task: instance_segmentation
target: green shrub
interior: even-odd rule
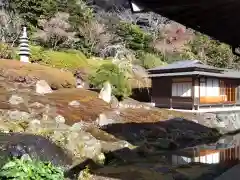
[[[150,45],[152,41],[152,37],[151,34],[148,33],[141,29],[138,25],[134,25],[129,23],[123,22],[121,22],[117,27],[117,34],[121,37],[123,38],[127,45],[127,47],[133,50],[137,51],[141,50],[149,52],[153,51],[153,50]]]
[[[0,173],[0,179],[8,180],[12,179],[21,180],[43,180],[41,179],[48,180],[64,180],[64,174],[62,169],[54,166],[50,163],[45,163],[40,161],[36,161],[20,159],[13,159],[7,163],[1,168]]]
[[[120,98],[123,98],[128,96],[131,95],[131,87],[129,82],[127,78],[123,72],[121,71],[120,70],[117,65],[111,63],[107,63],[100,66],[93,75],[90,75],[89,80],[92,85],[97,88],[102,88],[104,83],[104,82],[108,81],[110,82],[112,86],[112,90],[114,95]]]

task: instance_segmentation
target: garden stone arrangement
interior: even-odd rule
[[[28,71],[25,76],[19,75],[17,73],[27,70],[36,64],[27,64],[15,61],[8,62],[3,60],[0,63],[3,63],[0,81],[0,144],[1,148],[0,152],[2,160],[0,165],[3,166],[2,177],[6,177],[8,172],[16,171],[15,166],[28,166],[30,161],[33,173],[35,166],[46,166],[37,164],[44,161],[50,163],[57,168],[62,168],[61,172],[66,172],[69,178],[86,177],[93,179],[104,179],[112,176],[111,173],[115,173],[119,174],[118,178],[127,173],[132,167],[134,172],[139,172],[139,178],[146,177],[153,173],[151,169],[145,168],[143,172],[141,166],[155,166],[156,155],[159,158],[158,164],[166,165],[170,168],[171,164],[159,154],[165,151],[183,147],[217,139],[220,135],[217,130],[205,127],[191,121],[191,119],[196,118],[193,114],[185,114],[178,112],[174,113],[167,110],[160,110],[149,106],[147,108],[139,102],[135,105],[127,106],[112,106],[111,102],[106,102],[100,98],[99,93],[80,88],[66,86],[66,80],[59,81],[53,74],[50,79],[34,71]],[[22,67],[18,70],[15,69],[15,74],[9,74],[4,71],[4,66],[8,67],[10,72],[12,71],[11,67]],[[162,172],[154,172],[154,176],[159,177],[170,176]],[[30,157],[31,161],[20,160],[22,156],[25,157]],[[8,165],[4,166],[2,165],[13,162],[14,166],[9,169]],[[133,105],[136,102],[129,99],[124,103],[132,101]],[[53,91],[54,87],[58,87],[58,89]],[[51,170],[55,173],[59,170]],[[129,179],[133,174],[129,173]],[[38,69],[42,66],[38,64]],[[13,158],[9,163],[9,158]],[[33,77],[31,73],[35,73]],[[132,164],[130,169],[129,164]]]

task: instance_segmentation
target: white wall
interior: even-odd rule
[[[176,82],[172,83],[172,96],[187,97],[191,97],[191,95],[192,83],[190,82]]]
[[[212,78],[207,78],[206,80],[203,78],[201,78],[200,81],[200,95],[201,97],[206,96],[212,96],[217,97],[215,96],[220,96],[219,80],[220,79]]]
[[[199,79],[196,79],[194,85],[195,85],[194,88],[194,97],[199,98]]]

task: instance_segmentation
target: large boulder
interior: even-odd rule
[[[32,135],[28,134],[10,133],[0,133],[0,146],[2,147],[0,150],[1,160],[0,165],[1,165],[5,164],[9,157],[13,156],[16,157],[20,157],[24,155],[25,154],[27,154],[33,159],[44,161],[49,161],[56,165],[65,167],[69,167],[72,163],[72,157],[68,154],[64,152],[64,150],[49,140],[41,136]]]
[[[99,97],[101,99],[108,103],[112,102],[111,101],[112,95],[111,96],[112,90],[112,88],[110,83],[109,82],[105,82],[103,85],[103,87],[100,92]]]
[[[36,87],[36,93],[43,95],[48,93],[52,93],[52,90],[48,83],[44,80],[39,80],[38,82],[37,80]]]

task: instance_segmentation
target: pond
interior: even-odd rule
[[[199,145],[194,147],[187,148],[173,152],[167,154],[166,156],[171,165],[182,172],[183,174],[187,172],[189,179],[195,179],[200,180],[213,179],[219,176],[227,170],[236,165],[240,163],[240,134],[235,134],[237,135],[227,136],[223,137],[216,142],[215,143]]]

